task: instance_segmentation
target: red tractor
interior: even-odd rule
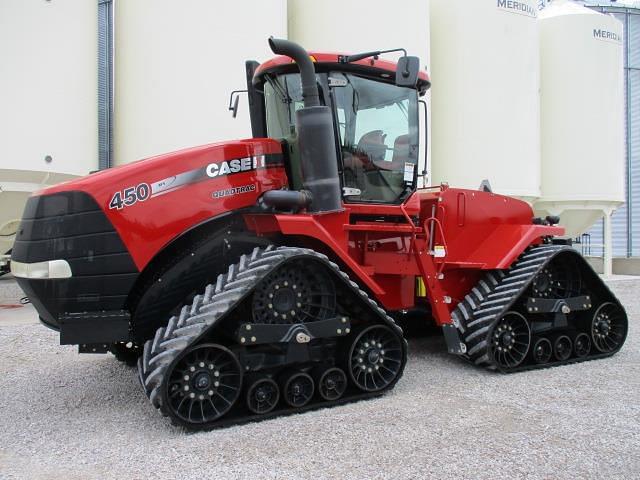
[[[396,321],[405,315],[441,326],[448,351],[482,367],[507,373],[611,356],[623,346],[629,326],[624,308],[584,260],[561,236],[556,218],[536,219],[527,203],[490,192],[441,187],[418,189],[420,99],[431,85],[416,57],[402,56],[397,64],[379,59],[380,51],[348,56],[308,52],[290,41],[269,39],[275,58],[263,64],[247,62],[247,84],[253,138],[197,147],[107,170],[39,192],[28,201],[13,250],[12,270],[46,326],[59,331],[61,344],[77,344],[81,353],[113,352],[120,360],[137,363],[140,381],[152,404],[175,423],[193,429],[204,429],[368,398],[392,389],[402,375],[407,358],[407,344]]]

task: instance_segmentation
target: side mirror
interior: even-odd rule
[[[398,59],[395,83],[397,86],[404,87],[415,88],[417,84],[419,71],[419,58],[414,56],[404,56]]]
[[[239,94],[247,92],[247,90],[233,90],[230,95],[228,110],[232,112],[232,117],[236,119],[238,109],[239,101]]]

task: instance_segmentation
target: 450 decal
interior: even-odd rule
[[[115,192],[109,204],[109,209],[117,209],[119,210],[127,206],[131,206],[138,202],[147,200],[150,196],[151,190],[147,183],[141,183],[136,186],[125,188],[124,190]]]

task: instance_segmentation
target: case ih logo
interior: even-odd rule
[[[537,18],[537,11],[535,7],[529,4],[519,1],[511,0],[497,0],[497,7],[509,12],[528,16],[533,18]]]
[[[616,43],[622,43],[622,38],[619,34],[605,30],[599,29],[594,29],[593,34],[594,38],[601,40],[608,41]]]
[[[208,176],[213,178],[257,169],[265,166],[265,155],[259,155],[261,156],[248,157],[226,161],[219,163],[212,163],[206,166],[206,173]]]

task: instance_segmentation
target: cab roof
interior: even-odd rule
[[[376,59],[372,57],[348,63],[344,63],[340,61],[348,54],[335,53],[309,52],[317,72],[321,73],[335,70],[354,73],[369,77],[378,78],[389,83],[393,83],[397,67],[396,62],[382,59]],[[254,85],[262,84],[264,75],[268,73],[279,74],[297,72],[297,68],[294,61],[290,57],[280,55],[264,62],[256,69],[253,80]],[[430,86],[430,77],[426,72],[421,70],[418,77],[417,89],[422,95]]]

